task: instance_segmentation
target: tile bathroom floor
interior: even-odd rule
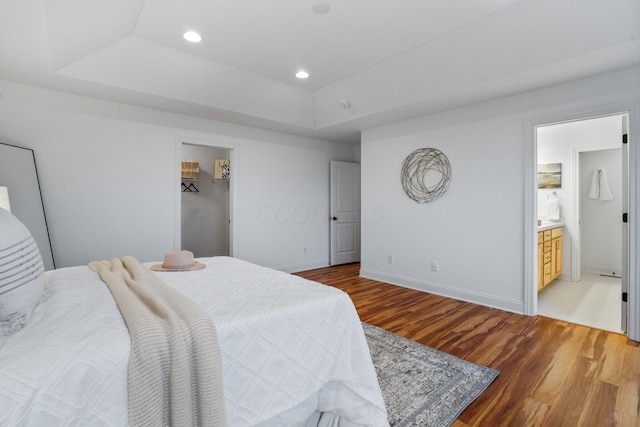
[[[538,293],[538,314],[544,316],[614,332],[621,332],[621,279],[588,272],[581,272],[581,280],[577,282],[562,280],[555,280]]]

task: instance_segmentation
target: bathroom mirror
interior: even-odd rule
[[[8,188],[11,211],[31,232],[40,250],[46,270],[55,269],[55,264],[52,251],[42,199],[33,150],[2,143],[0,143],[0,185]]]

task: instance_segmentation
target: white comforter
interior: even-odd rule
[[[387,426],[386,412],[359,318],[348,295],[336,289],[232,258],[216,257],[200,259],[208,267],[199,271],[175,273],[156,273],[165,281],[206,310],[216,323],[222,352],[226,406],[230,426],[307,426],[317,423],[320,411],[339,416],[324,416],[322,423],[344,426]],[[0,350],[0,425],[5,426],[112,426],[127,425],[127,366],[130,344],[127,329],[105,284],[86,267],[72,267],[49,272],[46,291],[28,326],[5,341]]]

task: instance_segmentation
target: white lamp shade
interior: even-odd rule
[[[9,212],[11,212],[10,201],[9,199],[8,188],[4,186],[0,186],[0,208],[2,208],[8,211]]]

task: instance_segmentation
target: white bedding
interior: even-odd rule
[[[388,426],[384,405],[360,322],[350,298],[342,291],[294,276],[227,257],[199,259],[208,266],[199,272],[157,272],[159,277],[205,309],[215,322],[221,346],[228,422],[230,426],[302,426],[316,423],[320,412],[336,413],[340,426]],[[69,425],[114,426],[127,425],[127,366],[130,344],[127,329],[105,284],[86,267],[71,267],[48,272],[46,290],[27,327],[6,340],[0,349],[0,426],[46,426]]]

